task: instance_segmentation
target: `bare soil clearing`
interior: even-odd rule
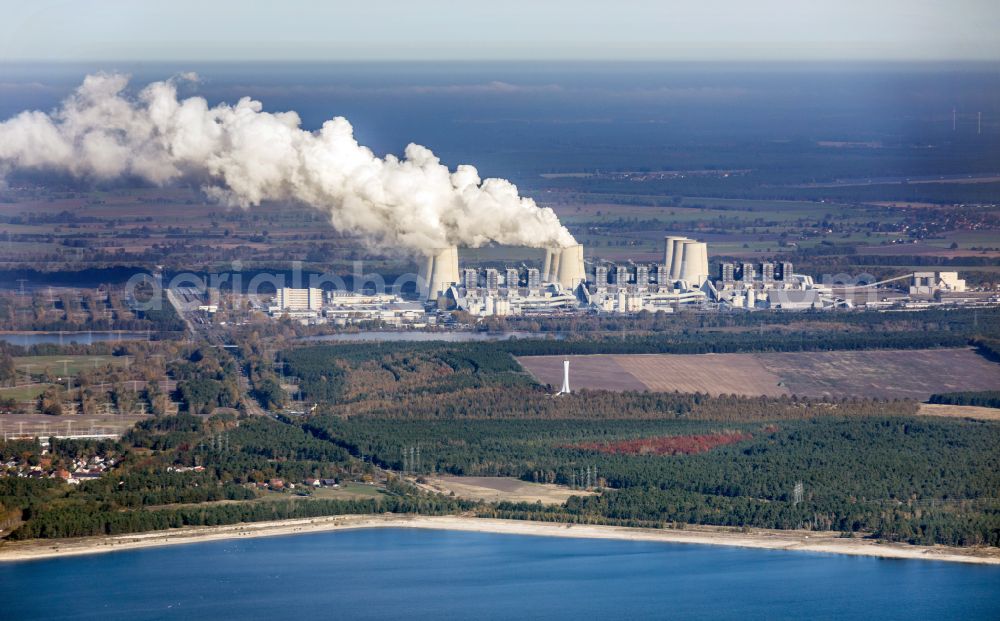
[[[967,406],[940,404],[920,404],[918,412],[919,415],[958,418],[963,418],[992,421],[1000,421],[1000,408],[992,408],[973,406]]]
[[[508,477],[474,477],[442,476],[428,479],[424,487],[437,492],[448,494],[453,493],[460,498],[490,502],[508,501],[513,502],[541,502],[545,504],[562,504],[571,496],[591,495],[592,492],[572,489],[557,485],[528,482]]]

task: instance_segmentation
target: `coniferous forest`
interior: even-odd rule
[[[328,345],[289,349],[278,355],[283,375],[297,383],[306,407],[298,413],[261,416],[229,407],[241,361],[194,355],[173,365],[190,412],[146,418],[116,442],[54,440],[46,456],[37,443],[22,441],[0,444],[3,460],[47,460],[54,468],[95,457],[116,465],[109,473],[71,487],[54,478],[0,477],[0,526],[10,539],[111,534],[180,527],[351,513],[473,514],[486,517],[675,528],[694,523],[741,528],[814,529],[916,544],[1000,545],[1000,423],[918,416],[918,403],[902,400],[776,398],[585,390],[555,397],[523,371],[511,354],[523,344],[426,344]],[[436,474],[512,477],[582,490],[563,505],[475,502],[431,493],[413,484]],[[343,488],[320,493],[311,480]],[[215,384],[198,385],[199,376]]]

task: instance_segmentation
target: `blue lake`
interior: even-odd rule
[[[403,529],[377,529],[215,542],[0,565],[0,619],[439,619],[462,618],[489,619],[777,619],[1000,619],[1000,567],[659,543],[571,539]]]

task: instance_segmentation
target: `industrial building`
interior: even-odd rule
[[[663,264],[621,264],[598,263],[589,271],[584,261],[583,246],[576,245],[555,249],[546,249],[541,270],[527,269],[524,276],[518,268],[506,268],[503,286],[495,285],[497,271],[488,269],[481,272],[465,268],[461,283],[448,293],[453,296],[456,307],[478,316],[495,316],[590,312],[620,314],[663,311],[671,312],[680,304],[704,304],[709,298],[704,286],[708,279],[708,252],[706,243],[678,236],[671,236],[666,239]]]
[[[707,243],[683,236],[671,235],[664,238],[662,262],[625,264],[597,261],[587,265],[582,245],[545,249],[540,267],[512,266],[460,269],[457,247],[434,249],[421,263],[418,278],[419,300],[408,300],[396,294],[329,292],[324,301],[320,289],[279,289],[274,305],[269,308],[273,316],[291,316],[304,322],[346,325],[374,322],[399,327],[421,327],[447,321],[449,311],[460,310],[477,317],[550,315],[587,313],[624,315],[645,312],[672,312],[687,307],[709,310],[774,310],[791,311],[845,309],[864,303],[870,309],[910,308],[941,304],[997,304],[1000,300],[995,293],[967,291],[957,272],[919,272],[875,283],[832,286],[815,282],[810,275],[795,273],[792,262],[720,262],[714,279],[710,276]],[[911,278],[909,295],[892,290],[892,297],[875,300],[879,285]]]
[[[323,319],[340,326],[377,321],[390,326],[401,327],[405,325],[421,327],[427,323],[424,306],[422,302],[405,300],[398,295],[381,293],[370,294],[333,291],[328,294],[327,302],[323,311]]]
[[[967,290],[965,281],[959,278],[957,272],[915,272],[912,276],[912,282],[909,289],[910,296],[932,296],[938,292],[957,293],[963,293]]]
[[[499,285],[497,270],[476,271],[467,268],[460,286],[452,290],[456,307],[478,316],[568,312],[590,312],[616,314],[628,314],[642,312],[672,312],[682,307],[794,310],[848,308],[851,303],[834,295],[831,288],[815,283],[810,276],[795,273],[790,262],[735,263],[724,262],[719,265],[719,277],[714,282],[710,276],[707,243],[686,237],[671,235],[664,238],[663,263],[647,264],[598,262],[588,269],[583,259],[583,248],[579,245],[545,251],[540,278],[530,270],[524,279],[516,268],[507,268],[503,286]],[[529,284],[527,288],[520,286],[523,281]]]
[[[322,308],[323,292],[321,288],[279,288],[276,293],[274,304],[267,309],[272,316],[287,316],[299,318],[316,317]]]
[[[761,263],[745,262],[739,263],[725,262],[719,263],[718,278],[712,285],[713,299],[723,305],[731,308],[789,310],[848,308],[852,305],[848,300],[835,296],[832,288],[815,283],[809,275],[795,274],[791,262],[774,263],[766,261]]]

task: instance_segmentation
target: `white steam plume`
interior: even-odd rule
[[[245,97],[236,104],[210,107],[201,96],[178,100],[175,80],[150,83],[133,100],[124,93],[129,78],[116,74],[88,75],[80,87],[52,113],[26,111],[0,124],[0,175],[15,169],[61,170],[79,178],[105,180],[131,175],[162,185],[186,177],[203,180],[205,193],[226,203],[245,207],[267,201],[299,201],[327,213],[335,229],[365,237],[371,244],[425,254],[436,248],[457,245],[476,247],[489,242],[536,247],[563,247],[576,242],[551,209],[538,207],[532,199],[519,196],[516,186],[504,179],[481,179],[475,167],[461,164],[453,173],[426,147],[410,143],[402,159],[389,155],[381,159],[354,139],[352,125],[342,116],[325,122],[318,132],[302,130],[297,112],[265,113],[260,102]]]

